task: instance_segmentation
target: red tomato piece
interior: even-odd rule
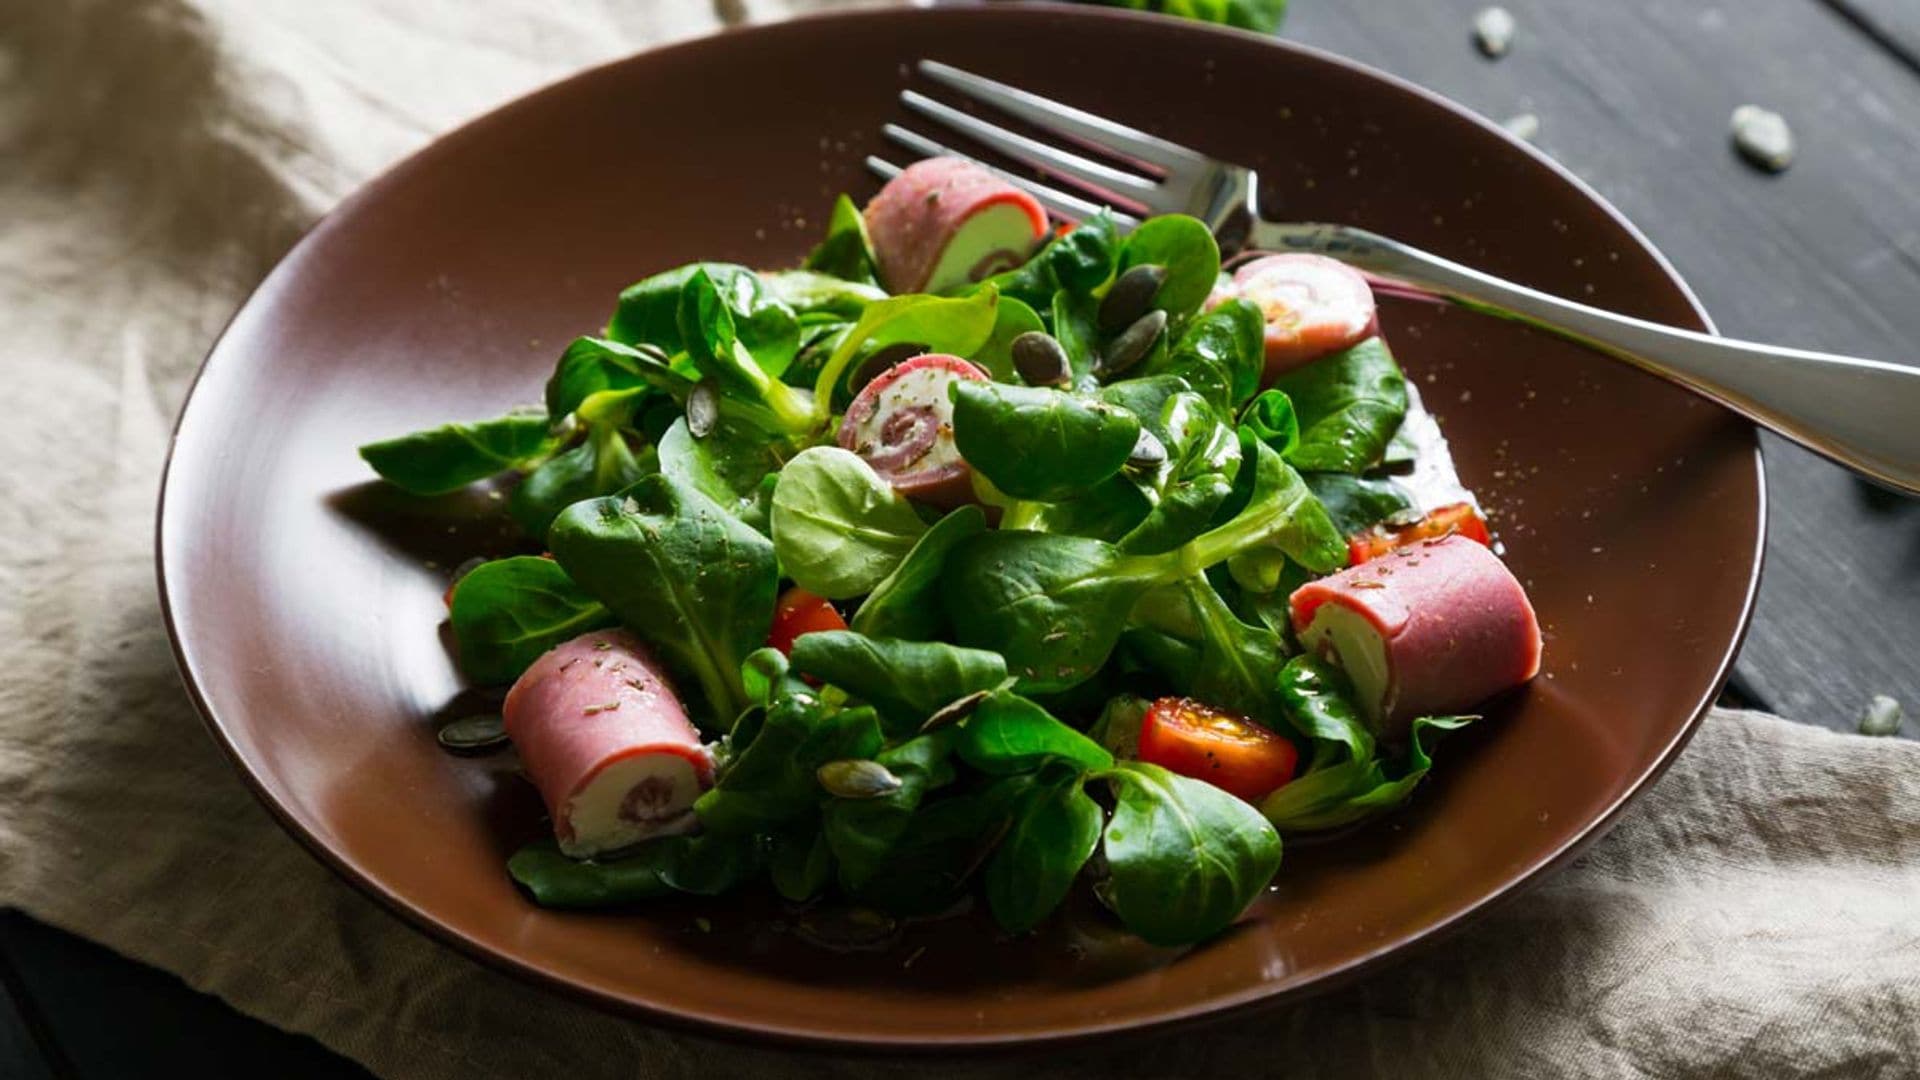
[[[1377,527],[1349,538],[1350,565],[1357,565],[1420,541],[1458,534],[1485,546],[1491,546],[1491,537],[1486,523],[1469,503],[1461,502],[1438,508],[1419,521],[1396,529]]]
[[[1292,780],[1299,754],[1291,742],[1247,718],[1190,699],[1169,697],[1156,700],[1144,716],[1139,738],[1139,759],[1185,776],[1205,781],[1252,804]]]
[[[795,639],[804,634],[820,631],[848,629],[847,622],[829,601],[796,586],[785,591],[778,600],[767,644],[790,656]]]

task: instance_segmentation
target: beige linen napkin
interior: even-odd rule
[[[0,0],[0,514],[0,900],[167,970],[271,1023],[307,1033],[390,1077],[857,1075],[932,1071],[995,1077],[1033,1069],[1001,1062],[883,1063],[735,1047],[603,1015],[491,971],[424,938],[331,875],[271,823],[203,731],[180,688],[158,614],[151,565],[152,509],[168,426],[194,369],[223,320],[305,226],[359,181],[467,116],[577,67],[720,24],[815,5],[789,0],[505,0],[328,0]],[[1457,937],[1356,988],[1213,1030],[1055,1056],[1048,1073],[1539,1076],[1912,1076],[1920,1053],[1920,746],[1829,734],[1756,714],[1716,712],[1670,774],[1587,857]]]

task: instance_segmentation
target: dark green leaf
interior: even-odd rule
[[[1299,424],[1290,398],[1283,392],[1276,390],[1267,390],[1254,399],[1242,413],[1241,426],[1284,457],[1292,451],[1299,441]]]
[[[1037,925],[1060,904],[1100,839],[1103,817],[1100,807],[1082,790],[1080,773],[1075,769],[1050,769],[1021,802],[1010,830],[985,867],[984,876],[988,903],[997,923],[1009,933],[1023,933]]]
[[[770,876],[777,892],[786,900],[797,903],[809,901],[820,895],[833,878],[833,857],[825,835],[817,821],[805,820],[798,825],[785,828],[773,833],[769,861]]]
[[[794,823],[812,813],[822,796],[815,773],[821,765],[837,759],[871,757],[880,747],[882,737],[875,712],[869,708],[842,709],[831,707],[812,694],[791,694],[772,703],[751,743],[736,753],[713,787],[696,801],[695,811],[707,830],[724,833],[761,833]]]
[[[1212,936],[1234,921],[1269,882],[1280,863],[1281,845],[1277,832],[1253,807],[1211,785],[1141,762],[1125,762],[1104,774],[1113,785],[1117,802],[1104,836],[1104,850],[1110,874],[1103,894],[1128,928],[1150,943],[1169,946],[1189,944]]]
[[[1289,395],[1299,420],[1300,440],[1287,461],[1302,470],[1359,473],[1379,461],[1404,417],[1408,403],[1404,379],[1383,339],[1376,336],[1344,350],[1280,374],[1273,387]]]
[[[693,386],[692,380],[655,356],[611,340],[582,336],[570,343],[544,389],[548,416],[557,420],[575,411],[589,396],[604,391],[652,388],[682,401]]]
[[[515,411],[499,418],[469,423],[455,423],[361,446],[359,455],[389,482],[416,496],[443,495],[504,471],[529,469],[553,451],[555,444],[545,412],[537,410]]]
[[[670,355],[692,350],[698,342],[689,340],[680,320],[682,292],[695,275],[707,277],[715,286],[719,309],[709,309],[694,325],[695,337],[711,343],[713,326],[721,320],[723,310],[732,332],[767,373],[777,376],[791,361],[798,346],[799,325],[791,309],[769,296],[759,277],[745,267],[720,263],[693,263],[650,277],[623,290],[605,337],[623,345],[652,344]]]
[[[791,649],[793,670],[809,674],[879,708],[890,734],[915,730],[935,711],[963,696],[1000,685],[1008,675],[1000,653],[939,642],[907,641],[869,637],[852,631],[820,631],[799,636]]]
[[[955,773],[949,760],[951,731],[941,731],[915,737],[880,753],[875,760],[901,781],[898,789],[874,799],[833,799],[824,808],[824,834],[838,863],[841,885],[850,892],[859,889],[877,872],[904,832],[927,793],[951,782]]]
[[[535,557],[513,557],[483,563],[463,577],[453,591],[450,615],[463,671],[477,684],[502,684],[511,682],[546,651],[579,635],[614,624],[612,613],[581,590],[553,560]]]
[[[1000,383],[956,381],[951,384],[954,439],[963,458],[1003,492],[1016,498],[1056,503],[1080,494],[1121,469],[1133,449],[1140,430],[1139,420],[1123,408],[1057,390]]]
[[[729,723],[748,703],[740,677],[741,660],[764,643],[771,623],[779,575],[771,542],[694,489],[665,476],[646,477],[622,495],[577,503],[561,514],[548,534],[550,548],[568,575],[667,658],[673,667],[701,689],[713,723]]]
[[[1182,377],[1224,416],[1229,416],[1258,391],[1264,364],[1264,320],[1258,308],[1244,300],[1232,299],[1189,319],[1162,358],[1149,361],[1147,373]]]
[[[1352,537],[1376,525],[1412,511],[1413,503],[1404,489],[1392,480],[1367,478],[1343,473],[1308,473],[1303,475],[1308,486],[1326,509],[1337,530],[1344,536]]]
[[[1009,827],[1020,800],[1033,783],[1031,774],[1003,778],[983,788],[925,801],[892,846],[883,866],[853,892],[853,898],[904,915],[926,914],[944,909],[958,900],[972,875],[979,869]]]
[[[985,514],[976,506],[964,506],[944,516],[916,541],[903,560],[869,592],[851,620],[851,629],[871,637],[926,641],[940,636],[945,631],[945,617],[938,598],[938,579],[956,545],[985,529]]]
[[[1113,763],[1111,755],[1087,736],[1066,725],[1031,700],[1002,689],[986,697],[962,724],[955,750],[969,766],[988,774],[1003,775],[1029,771],[1051,761],[1063,761],[1080,770],[1109,768]]]
[[[861,212],[847,195],[842,194],[836,200],[830,215],[827,234],[820,244],[807,256],[803,268],[864,285],[877,285],[874,257]]]
[[[764,535],[770,530],[770,478],[781,468],[779,459],[762,433],[736,420],[723,419],[703,438],[694,438],[683,416],[671,425],[658,443],[659,471],[681,484],[695,489]]]
[[[508,871],[514,880],[529,891],[539,905],[555,908],[599,908],[633,903],[669,894],[673,890],[660,876],[671,851],[652,843],[622,857],[602,860],[576,860],[561,853],[553,839],[544,837],[521,848],[508,860]]]
[[[1117,257],[1118,235],[1112,217],[1103,211],[1092,219],[1050,241],[1022,266],[990,277],[969,291],[991,286],[1003,295],[1019,300],[1036,311],[1052,310],[1056,293],[1063,291],[1084,297],[1089,295],[1112,277]]]
[[[575,502],[619,492],[657,469],[657,457],[649,447],[641,458],[633,454],[619,428],[613,425],[589,425],[588,438],[579,445],[549,459],[527,476],[514,490],[508,501],[509,514],[529,537],[542,542],[555,517]]]

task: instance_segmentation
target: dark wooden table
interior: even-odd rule
[[[1285,36],[1361,60],[1430,87],[1498,121],[1531,112],[1542,124],[1535,142],[1611,199],[1667,253],[1727,334],[1892,360],[1920,359],[1920,19],[1917,0],[1616,0],[1606,3],[1505,0],[1520,25],[1510,56],[1489,62],[1470,45],[1469,23],[1481,0],[1298,0]],[[1729,696],[1810,723],[1851,731],[1870,696],[1884,692],[1920,710],[1920,504],[1875,491],[1806,453],[1768,437],[1765,448],[1773,513],[1762,596]],[[363,1077],[366,1071],[307,1040],[252,1021],[176,980],[15,913],[0,913],[0,1076],[25,1079],[186,1074]],[[1787,173],[1769,177],[1742,164],[1729,148],[1729,115],[1747,101],[1783,112],[1795,129],[1801,157]]]

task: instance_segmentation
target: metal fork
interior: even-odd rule
[[[1920,494],[1920,369],[1879,361],[1721,338],[1614,313],[1510,282],[1369,231],[1346,225],[1276,222],[1260,215],[1255,172],[1089,112],[942,63],[922,60],[917,70],[938,85],[1009,114],[1069,144],[1130,165],[1118,168],[1071,148],[1037,140],[909,89],[899,95],[907,110],[1017,162],[1033,167],[1081,194],[983,164],[1032,194],[1057,216],[1076,221],[1109,207],[1123,230],[1138,224],[1141,214],[1187,213],[1201,219],[1214,231],[1225,255],[1250,250],[1316,252],[1477,311],[1535,326],[1669,379],[1876,482],[1910,494]],[[895,123],[882,128],[888,138],[920,156],[974,156]],[[900,167],[871,156],[866,165],[885,179]]]

